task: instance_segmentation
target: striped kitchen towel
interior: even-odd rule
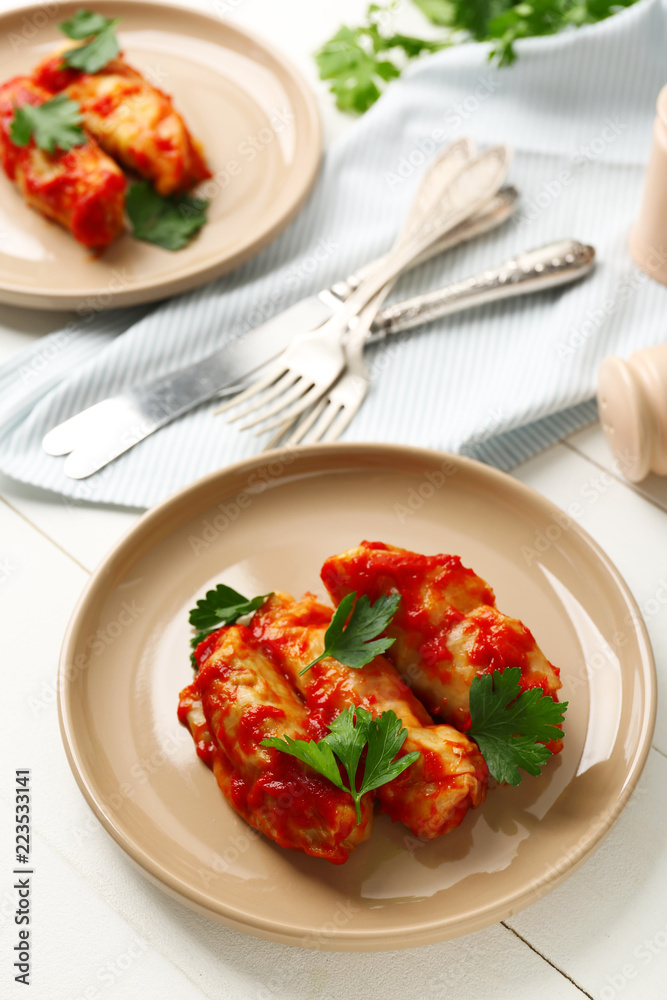
[[[507,469],[596,417],[593,397],[600,360],[666,339],[667,291],[634,268],[626,248],[627,233],[638,211],[657,95],[666,78],[667,0],[645,0],[606,21],[565,34],[520,42],[518,62],[505,70],[489,66],[485,46],[465,45],[431,56],[416,65],[328,151],[317,187],[298,219],[264,252],[229,276],[152,309],[116,311],[46,338],[0,367],[0,470],[17,479],[82,500],[148,507],[195,478],[258,451],[258,440],[213,417],[210,403],[172,423],[88,480],[77,483],[63,475],[64,459],[45,456],[39,443],[49,428],[98,400],[198,358],[295,301],[334,282],[388,249],[407,211],[425,163],[444,144],[467,133],[483,145],[508,141],[517,151],[510,178],[523,196],[514,220],[492,234],[430,262],[402,280],[395,293],[401,297],[429,289],[555,239],[573,237],[596,245],[599,263],[593,275],[575,286],[454,316],[367,352],[373,386],[362,408],[344,436],[346,440],[397,442],[461,452]]]

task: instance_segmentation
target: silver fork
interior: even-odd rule
[[[593,247],[572,240],[565,240],[523,253],[499,266],[454,283],[428,295],[421,295],[400,304],[400,310],[393,314],[391,307],[382,313],[386,318],[384,328],[370,335],[370,326],[375,314],[368,319],[362,310],[359,324],[352,328],[346,342],[347,368],[326,394],[301,418],[285,422],[266,447],[287,446],[337,440],[358,411],[370,387],[371,377],[363,358],[364,347],[369,343],[381,342],[389,334],[403,332],[438,318],[494,301],[549,289],[582,278],[593,268],[595,253]]]
[[[374,315],[371,303],[387,283],[391,282],[408,266],[459,224],[482,207],[499,189],[507,173],[511,157],[509,147],[501,146],[489,150],[457,171],[451,171],[451,148],[431,167],[417,195],[418,213],[421,220],[417,228],[410,220],[393,249],[360,284],[337,313],[314,333],[297,336],[264,376],[221,408],[220,413],[251,400],[251,404],[235,416],[234,420],[262,411],[241,429],[247,429],[264,422],[263,431],[271,430],[293,419],[321,397],[345,368],[346,360],[343,341],[352,319],[363,312],[356,324],[371,323]],[[441,171],[447,176],[444,184],[440,181]]]
[[[368,342],[384,338],[387,331],[379,335],[371,330],[371,325],[377,322],[379,309],[395,283],[390,281],[359,315],[351,320],[344,344],[347,366],[330,389],[306,412],[284,422],[266,445],[265,450],[275,447],[285,436],[291,428],[297,428],[283,443],[298,444],[308,436],[308,443],[320,440],[336,440],[359,409],[371,381],[363,358],[363,351]],[[504,222],[513,209],[516,193],[514,188],[502,188],[482,209],[460,224],[413,262],[413,267],[434,256],[487,232]],[[418,197],[413,204],[406,230],[413,233],[432,210],[427,198]],[[347,298],[374,267],[372,263],[340,285],[332,288],[343,299]]]
[[[463,137],[452,144],[437,158],[427,171],[420,184],[402,236],[414,232],[413,215],[421,224],[425,204],[436,202],[446,187],[474,157],[476,151],[474,141],[468,137]],[[288,378],[278,382],[268,391],[263,391],[271,384],[276,374],[289,375],[281,365],[290,363],[295,372],[303,362],[308,345],[315,339],[315,349],[325,324],[318,329],[301,336],[306,339],[305,345],[296,337],[286,350],[273,362],[268,370],[264,369],[250,386],[214,411],[215,415],[226,412],[253,397],[264,392],[262,398],[230,419],[230,423],[242,418],[260,407],[265,406],[283,391],[283,386],[293,384]],[[380,258],[367,264],[355,275],[341,283],[340,298],[347,302],[350,298],[387,260],[387,254]],[[300,357],[290,359],[288,353],[295,345],[300,348]],[[258,420],[241,428],[246,429],[270,415],[265,412]],[[347,316],[346,312],[341,340],[347,328]],[[283,403],[291,401],[291,396],[283,396]],[[331,290],[337,292],[337,285]],[[297,390],[304,387],[297,384]]]
[[[359,314],[351,319],[344,343],[346,367],[326,393],[307,411],[285,421],[266,445],[265,450],[275,447],[291,428],[297,427],[283,444],[297,445],[307,437],[310,444],[320,440],[333,441],[341,435],[361,405],[370,385],[370,378],[363,357],[364,348],[372,337],[371,327],[383,302],[395,284],[395,280],[387,283],[384,287]],[[499,198],[496,194],[480,212],[467,219],[413,262],[414,266],[433,255],[435,250],[440,253],[493,228],[492,218]],[[439,193],[431,181],[431,191],[426,190],[428,178],[423,183],[413,204],[407,224],[398,241],[398,245],[406,242],[430,216]]]

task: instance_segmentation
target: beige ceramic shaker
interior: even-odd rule
[[[667,285],[667,85],[660,92],[657,103],[657,113],[654,124],[652,145],[645,179],[643,195],[638,218],[630,233],[628,244],[630,252],[635,262],[648,276]]]
[[[627,361],[614,356],[604,359],[599,372],[598,389],[598,408],[604,432],[622,474],[632,482],[639,482],[651,472],[667,476],[667,343],[635,351]]]

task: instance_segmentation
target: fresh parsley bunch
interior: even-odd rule
[[[426,52],[432,52],[464,41],[492,42],[488,57],[502,67],[509,65],[516,59],[515,41],[526,37],[546,35],[606,19],[620,9],[633,5],[637,0],[478,0],[412,0],[432,23],[443,29],[441,38],[427,39],[399,34],[388,26],[393,11],[398,5],[395,0],[384,4],[370,3],[364,22],[355,27],[343,26],[315,55],[320,77],[327,80],[341,110],[363,113],[377,100],[388,81],[399,76],[406,62]]]

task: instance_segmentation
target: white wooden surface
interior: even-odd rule
[[[84,802],[69,771],[59,737],[55,699],[56,666],[60,643],[69,615],[93,567],[140,513],[111,507],[66,505],[60,498],[0,477],[0,662],[3,672],[4,717],[0,733],[0,997],[23,997],[26,989],[13,981],[16,893],[13,888],[13,770],[32,768],[34,859],[31,996],[35,1000],[103,1000],[233,998],[237,1000],[333,1000],[343,996],[404,1000],[405,996],[454,1000],[575,1000],[584,996],[602,1000],[664,1000],[667,993],[667,707],[661,690],[655,739],[646,770],[627,809],[598,851],[579,871],[537,905],[485,931],[441,945],[393,953],[351,955],[301,951],[252,939],[196,916],[148,884],[101,828]],[[599,427],[593,425],[513,471],[516,476],[565,509],[575,500],[583,507],[581,523],[615,560],[645,613],[661,681],[667,665],[667,481],[652,479],[635,489],[616,475]],[[221,13],[265,35],[292,57],[319,91],[328,141],[346,127],[314,74],[310,52],[344,20],[360,16],[366,0],[190,0],[193,6]],[[63,322],[61,316],[0,307],[0,360]],[[0,11],[13,4],[0,0]]]

